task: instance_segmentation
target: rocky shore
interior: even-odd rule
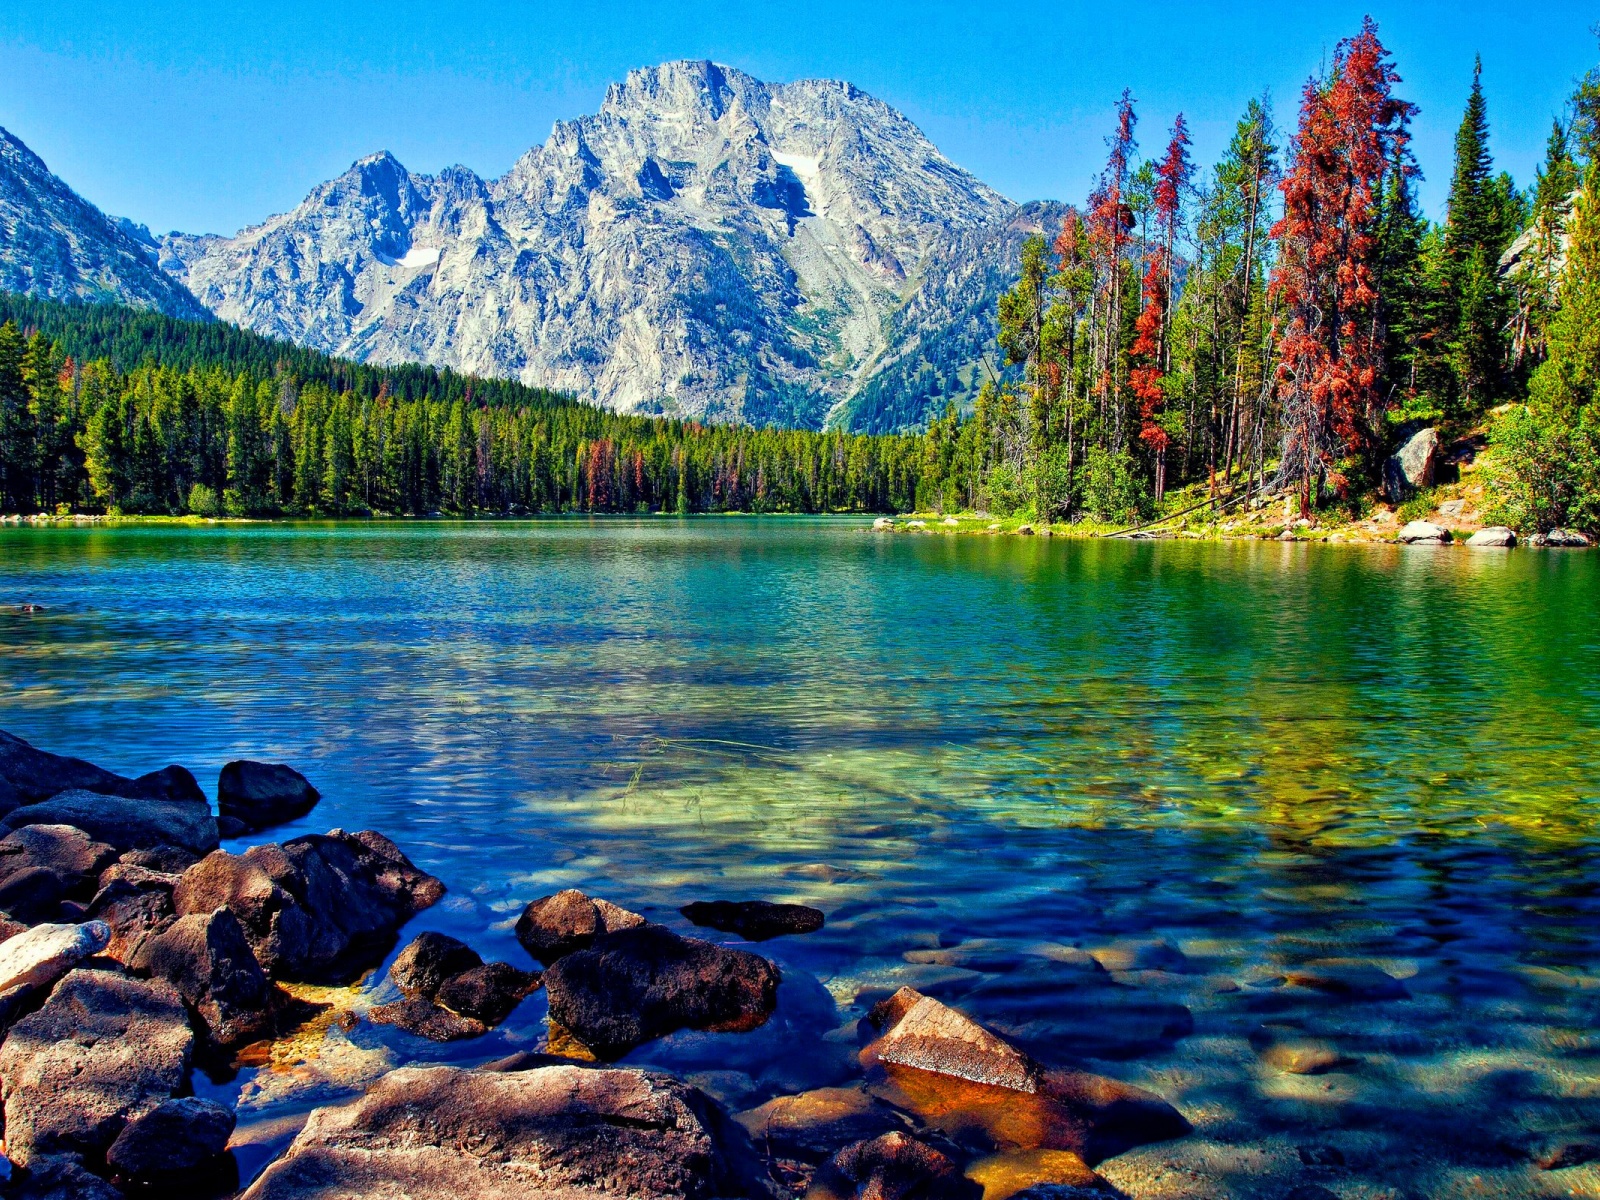
[[[555,1196],[965,1198],[995,1200],[1117,1195],[1095,1166],[1137,1145],[1185,1136],[1189,1122],[1159,1096],[1110,1078],[1049,1068],[943,1001],[905,986],[880,1000],[854,1034],[855,1082],[779,1095],[734,1112],[691,1083],[656,1070],[611,1065],[645,1044],[681,1030],[750,1034],[771,1022],[786,984],[778,965],[756,952],[692,937],[570,888],[529,902],[515,924],[526,962],[489,962],[463,941],[429,930],[408,941],[387,973],[400,998],[356,1014],[330,1011],[328,997],[384,963],[409,919],[443,899],[447,884],[421,870],[381,832],[332,830],[228,852],[219,842],[307,816],[321,796],[290,766],[239,761],[221,769],[215,812],[191,772],[177,765],[131,779],[0,733],[0,1101],[4,1117],[3,1195],[95,1199],[161,1194],[246,1198]],[[483,1037],[540,988],[549,998],[548,1034],[542,1046],[477,1068],[416,1064],[383,1072],[357,1099],[312,1110],[281,1154],[241,1182],[234,1110],[194,1094],[195,1072],[269,1058],[330,1019],[392,1026],[440,1044]],[[816,932],[826,915],[801,905],[720,899],[683,905],[688,922],[755,942]]]

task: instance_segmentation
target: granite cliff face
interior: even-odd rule
[[[944,158],[907,118],[846,83],[813,80],[773,86],[712,62],[675,62],[630,73],[593,115],[561,124],[499,179],[487,181],[458,166],[431,177],[410,173],[389,153],[371,156],[312,192],[298,208],[230,237],[171,235],[161,240],[160,263],[218,317],[338,354],[381,363],[420,361],[557,388],[615,408],[745,422],[883,429],[911,426],[970,384],[978,355],[992,339],[994,297],[1007,271],[968,258],[975,249],[1011,261],[1031,221],[1017,206]]]
[[[131,225],[109,218],[51,173],[42,160],[5,129],[0,129],[0,290],[66,300],[117,302],[191,319],[206,319],[208,315],[182,285],[156,267],[154,243],[139,240]]]

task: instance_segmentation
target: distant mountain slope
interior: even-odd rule
[[[209,314],[180,283],[157,267],[154,247],[142,244],[127,229],[84,200],[53,174],[29,148],[4,129],[0,129],[0,290],[66,300],[117,302],[181,317],[204,320]]]
[[[994,302],[1004,272],[967,256],[1018,245],[1017,206],[947,160],[903,115],[846,83],[813,80],[773,86],[712,62],[676,62],[629,73],[593,115],[560,124],[501,178],[488,182],[459,166],[432,176],[412,174],[387,152],[363,159],[291,211],[228,238],[172,235],[162,240],[160,262],[217,315],[258,331],[371,363],[417,361],[564,390],[618,409],[767,424],[888,429],[918,424],[927,405],[943,406],[917,362],[930,361],[943,376],[968,373],[992,332]]]

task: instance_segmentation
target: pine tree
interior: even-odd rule
[[[0,326],[0,511],[17,512],[32,510],[34,506],[37,453],[34,422],[23,370],[26,343],[15,323],[9,321]]]
[[[1586,171],[1583,188],[1575,203],[1570,221],[1570,242],[1557,296],[1559,308],[1548,326],[1548,356],[1531,380],[1530,391],[1535,402],[1563,419],[1571,416],[1579,409],[1593,402],[1600,391],[1600,159],[1591,159]]]
[[[1492,175],[1488,120],[1479,60],[1475,65],[1472,86],[1455,143],[1455,162],[1445,228],[1446,276],[1443,303],[1448,355],[1458,404],[1468,415],[1483,411],[1502,392],[1506,345],[1507,308],[1500,283],[1499,262],[1506,245],[1511,200]]]

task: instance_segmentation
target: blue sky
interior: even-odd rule
[[[1125,86],[1138,98],[1142,149],[1154,155],[1175,112],[1184,110],[1195,133],[1197,161],[1212,162],[1249,97],[1270,90],[1282,125],[1292,126],[1302,83],[1370,10],[1405,79],[1400,92],[1423,107],[1416,134],[1428,209],[1440,210],[1474,52],[1483,56],[1496,159],[1525,185],[1541,158],[1550,123],[1578,75],[1600,58],[1590,27],[1600,12],[1579,3],[1211,3],[1202,1],[1133,3],[940,3],[936,0],[712,0],[677,2],[454,3],[143,0],[118,4],[73,0],[9,0],[0,6],[0,123],[22,138],[74,187],[102,207],[164,229],[228,232],[294,205],[312,187],[366,153],[389,148],[412,170],[431,171],[458,161],[490,177],[547,136],[553,121],[595,110],[607,83],[634,67],[677,57],[714,58],[770,80],[845,78],[906,112],[953,159],[1015,199],[1081,199],[1103,156],[1113,103]]]

